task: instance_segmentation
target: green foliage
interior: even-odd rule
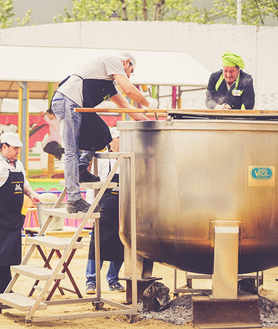
[[[265,18],[269,17],[278,19],[278,0],[246,0],[243,2],[242,0],[242,22],[247,24],[258,25],[265,25]],[[215,18],[226,16],[232,19],[237,19],[237,0],[214,0],[214,9],[211,11]]]
[[[18,19],[20,18],[15,18],[18,23],[18,26],[23,26],[29,22],[31,17],[32,9],[30,9],[30,11],[29,9],[25,15],[26,16],[21,19],[23,20]]]
[[[0,1],[0,28],[2,28],[2,29],[10,27],[14,20],[13,15],[14,17],[13,9],[14,9],[12,0],[8,0],[4,1]],[[26,14],[24,18],[21,21],[19,18],[15,18],[18,24],[18,26],[22,26],[29,22],[31,15],[32,9],[30,9]]]
[[[9,27],[12,23],[13,22],[13,18],[11,18],[15,15],[11,12],[13,11],[13,7],[12,0],[9,0],[5,1],[0,1],[0,28],[5,28]]]
[[[72,14],[65,7],[65,18],[61,15],[54,17],[53,21],[57,23],[59,19],[64,22],[85,21],[110,21],[110,15],[115,11],[119,16],[119,20],[139,21],[146,20],[150,21],[155,20],[163,20],[172,21],[205,23],[207,21],[209,14],[206,10],[198,10],[192,7],[193,0],[132,0],[73,0]],[[144,2],[146,5],[146,16],[144,16],[143,10]],[[124,18],[126,13],[127,19]]]

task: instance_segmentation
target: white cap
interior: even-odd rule
[[[110,131],[112,138],[116,138],[119,137],[119,132],[116,127],[112,127],[111,129],[110,127]]]
[[[23,146],[21,142],[18,134],[17,133],[9,132],[5,132],[7,133],[3,133],[0,137],[1,143],[5,143],[10,145],[11,146],[17,147],[21,147]]]
[[[129,52],[125,51],[123,53],[122,51],[119,55],[119,56],[121,60],[125,60],[130,59],[130,61],[132,64],[135,71],[136,62],[136,59],[134,55]]]

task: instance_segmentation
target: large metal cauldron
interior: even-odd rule
[[[137,250],[144,257],[188,271],[211,274],[213,266],[213,238],[211,232],[211,222],[216,220],[233,221],[240,221],[239,262],[239,273],[246,273],[270,268],[278,265],[278,205],[277,180],[275,171],[278,160],[278,122],[273,121],[193,119],[189,120],[179,120],[144,122],[118,122],[120,133],[120,151],[135,152],[136,175]],[[120,192],[121,212],[120,235],[124,244],[130,247],[129,167],[128,162],[124,162],[120,174]]]

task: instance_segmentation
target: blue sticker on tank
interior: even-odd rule
[[[273,174],[272,169],[268,167],[253,167],[251,171],[251,175],[254,180],[268,180],[272,178]]]

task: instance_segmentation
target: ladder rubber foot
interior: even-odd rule
[[[92,305],[96,308],[94,309],[99,310],[103,309],[104,303],[102,302],[92,302]]]
[[[134,323],[138,322],[139,318],[139,314],[135,314],[137,315],[131,315],[130,318],[130,323]]]

